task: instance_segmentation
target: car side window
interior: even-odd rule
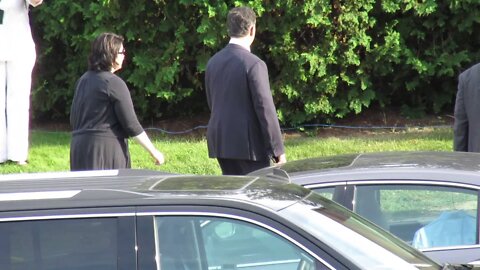
[[[164,270],[198,270],[231,269],[294,270],[313,270],[317,269],[313,258],[298,247],[281,236],[259,226],[247,222],[224,218],[190,217],[182,216],[155,217],[157,256],[159,263],[158,268]]]
[[[355,190],[354,211],[397,236],[418,249],[477,244],[477,221],[478,195],[477,191],[465,188],[427,185],[372,185],[370,186],[357,186]]]
[[[335,191],[335,187],[319,187],[321,188],[317,188],[313,189],[315,192],[331,200],[333,199],[333,196]]]
[[[100,269],[111,270],[117,269],[117,224],[114,218],[88,219],[62,219],[13,222],[0,222],[0,264],[3,269],[28,270],[34,269],[53,270],[73,269],[80,270]]]

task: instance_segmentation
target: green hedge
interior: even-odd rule
[[[138,114],[144,120],[180,115],[188,115],[207,111],[203,83],[205,65],[208,58],[228,42],[225,27],[226,13],[234,5],[248,5],[257,12],[257,37],[252,50],[268,63],[273,94],[282,124],[289,125],[340,118],[350,113],[358,113],[372,105],[403,107],[405,113],[452,111],[458,73],[479,60],[480,37],[478,0],[385,0],[381,1],[363,0],[307,0],[303,1],[277,0],[224,1],[190,0],[161,1],[157,0],[112,0],[82,1],[56,0],[47,2],[31,11],[34,33],[39,53],[32,102],[34,118],[68,118],[75,80],[85,71],[90,41],[100,32],[109,31],[125,35],[127,55],[126,63],[120,74],[129,84]]]

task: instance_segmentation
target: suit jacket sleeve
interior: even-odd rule
[[[454,151],[468,151],[468,130],[469,128],[468,119],[465,107],[464,98],[464,79],[461,73],[459,77],[458,89],[456,99],[454,114],[455,119],[454,124]]]
[[[255,112],[261,128],[264,142],[267,147],[268,154],[272,156],[277,157],[284,153],[284,147],[279,123],[269,84],[268,70],[266,64],[262,61],[257,61],[248,72],[249,84],[249,88],[251,92],[252,100]]]
[[[127,136],[134,137],[140,134],[144,131],[143,128],[139,122],[135,113],[133,103],[127,86],[123,80],[118,77],[114,77],[110,82],[109,94],[112,101],[115,113]]]

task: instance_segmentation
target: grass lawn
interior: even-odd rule
[[[349,153],[384,151],[418,151],[422,150],[435,151],[452,151],[452,143],[453,133],[450,128],[441,128],[415,129],[400,131],[355,132],[349,135],[333,136],[324,136],[322,129],[317,130],[318,135],[312,135],[313,132],[305,133],[289,133],[285,135],[285,144],[288,161],[312,157]],[[166,135],[152,131],[147,131],[154,143],[164,154],[166,158],[166,164],[159,166],[154,165],[153,159],[145,152],[141,146],[134,141],[130,141],[130,150],[132,158],[132,168],[138,168],[160,170],[174,173],[197,174],[221,174],[216,160],[208,158],[206,141],[204,137]],[[21,166],[12,163],[0,164],[0,173],[4,174],[9,173],[38,172],[69,171],[69,152],[70,132],[55,132],[32,130],[30,137],[29,165]]]

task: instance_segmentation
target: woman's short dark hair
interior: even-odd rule
[[[255,25],[256,21],[256,14],[251,8],[247,7],[235,7],[230,10],[227,16],[227,21],[228,35],[231,37],[243,37],[247,35],[251,26]]]
[[[92,42],[90,54],[88,58],[89,70],[104,71],[111,71],[116,59],[118,53],[123,43],[124,39],[122,36],[112,33],[102,33]]]

